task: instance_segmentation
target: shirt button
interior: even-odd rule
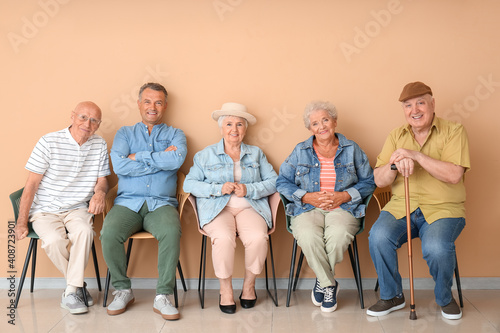
[[[317,167],[318,165],[316,162],[315,166]]]
[[[300,172],[297,172],[297,175],[300,175]]]
[[[147,185],[148,189],[150,186],[151,185]]]

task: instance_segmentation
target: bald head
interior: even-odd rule
[[[89,101],[85,101],[77,104],[74,110],[73,110],[71,118],[73,122],[70,128],[70,132],[75,140],[81,145],[87,141],[90,136],[92,136],[99,127],[101,120],[102,113],[100,108],[93,102]]]

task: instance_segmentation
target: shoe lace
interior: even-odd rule
[[[167,296],[168,295],[159,295],[159,296],[156,301],[162,303],[163,306],[172,306],[171,302],[170,301]]]
[[[324,298],[324,302],[333,302],[334,287],[326,287],[325,290],[324,294],[325,294]]]
[[[326,288],[322,288],[320,285],[320,284],[319,280],[316,280],[315,292],[319,293],[323,293],[324,295]]]
[[[115,300],[118,300],[125,301],[125,298],[128,296],[129,292],[130,291],[122,290],[115,290],[112,294],[114,297],[115,295]]]

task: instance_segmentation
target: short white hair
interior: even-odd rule
[[[335,106],[331,103],[327,101],[313,101],[306,106],[304,111],[303,118],[305,127],[308,129],[310,128],[310,118],[311,114],[317,111],[321,111],[323,110],[327,112],[334,120],[337,120],[337,111]]]
[[[218,124],[219,128],[222,128],[223,122],[225,118],[230,117],[235,117],[243,120],[245,124],[245,128],[248,128],[248,122],[245,118],[236,116],[227,115],[223,115],[218,118]]]

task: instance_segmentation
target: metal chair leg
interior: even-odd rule
[[[94,265],[97,280],[98,290],[100,291],[102,290],[101,285],[99,269],[97,257],[94,241],[92,244],[92,253]]]
[[[175,307],[178,308],[178,294],[177,287],[176,278],[174,281],[174,291],[173,289],[174,295]]]
[[[297,242],[294,238],[293,244],[292,255],[291,260],[289,277],[287,295],[286,307],[289,307],[291,295],[295,266],[296,254],[297,246]]]
[[[183,274],[182,268],[179,260],[177,266],[177,267],[181,281],[183,288],[184,292],[187,292],[187,288],[185,280]]]
[[[265,266],[266,284],[266,288],[269,295],[273,301],[276,307],[277,305],[278,307],[277,289],[275,271],[274,261],[272,245],[271,235],[269,235],[269,246],[271,261],[273,277],[274,293],[274,297],[272,294],[269,289],[268,280],[267,259],[266,257]]]
[[[22,290],[26,275],[27,270],[29,266],[30,259],[32,254],[33,247],[36,247],[37,240],[33,238],[30,241],[28,249],[26,256],[25,261],[17,290],[16,300],[15,301],[14,308],[18,308],[17,307]]]
[[[461,286],[460,277],[458,266],[458,263],[456,255],[455,258],[456,260],[455,265],[455,275],[457,287],[457,291],[458,291],[460,307],[463,308],[463,299]]]
[[[34,290],[35,272],[36,265],[37,251],[37,243],[38,239],[35,239],[32,255],[32,265],[31,282],[30,291],[32,294]]]
[[[204,308],[205,292],[205,281],[206,259],[206,250],[207,236],[203,235],[202,236],[202,242],[201,251],[200,266],[199,277],[198,290],[201,307],[202,309]],[[201,292],[200,290],[201,287]]]
[[[360,302],[361,309],[364,309],[364,297],[363,292],[361,275],[359,262],[359,258],[356,238],[355,235],[352,244],[354,263],[353,268],[356,267],[353,271],[355,278],[358,290]],[[351,245],[349,245],[349,252],[351,252]]]
[[[304,255],[301,249],[298,263],[296,272],[295,277],[293,284],[293,291],[296,291],[297,286],[299,277],[301,270],[303,262],[304,256]]]
[[[109,269],[107,269],[107,273],[106,277],[105,288],[103,300],[103,307],[106,307],[107,305],[108,292],[109,292],[110,281],[111,277],[110,278],[110,273]]]

